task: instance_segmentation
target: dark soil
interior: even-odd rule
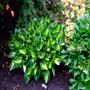
[[[0,90],[44,90],[46,89],[42,87],[43,82],[44,83],[43,79],[37,80],[39,81],[34,81],[34,79],[31,80],[28,85],[25,85],[22,71],[17,71],[9,72],[8,69],[4,68],[0,70]],[[56,73],[56,76],[51,78],[51,79],[47,85],[47,89],[45,90],[68,90],[68,78],[69,80],[67,73],[66,75],[65,70],[60,70],[60,71]]]

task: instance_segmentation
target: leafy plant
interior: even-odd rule
[[[13,59],[12,60],[10,67],[10,71],[11,70],[18,68],[21,68],[23,70],[24,74],[25,82],[28,83],[32,76],[36,80],[38,80],[41,75],[44,79],[45,83],[47,83],[50,79],[51,72],[52,70],[52,74],[55,75],[55,65],[60,65],[61,61],[61,54],[60,52],[62,48],[61,45],[64,41],[64,29],[63,25],[59,25],[56,23],[52,21],[47,17],[46,18],[42,18],[36,19],[36,18],[30,23],[29,24],[26,28],[19,30],[21,29],[16,29],[14,34],[13,34],[11,39],[10,44],[11,51],[9,57]]]
[[[20,25],[18,26],[21,27],[27,26],[27,24],[31,21],[33,20],[31,19],[35,19],[34,18],[39,16],[43,16],[47,15],[47,10],[45,4],[44,5],[45,1],[43,0],[20,0],[21,2],[21,7],[19,19],[18,21],[18,25],[16,26]]]
[[[18,22],[17,27],[23,27],[27,26],[27,24],[31,21],[32,21],[33,18],[37,17],[41,17],[44,16],[42,17],[49,16],[50,16],[54,14],[60,14],[58,16],[60,20],[63,16],[62,12],[63,8],[63,5],[61,0],[20,0],[21,2],[21,7],[20,14]]]
[[[70,79],[70,83],[71,85],[69,89],[72,90],[90,90],[90,15],[85,15],[85,16],[78,20],[77,21],[74,29],[74,33],[73,36],[70,41],[67,45],[64,46],[66,46],[66,50],[63,50],[62,53],[62,58],[65,64],[66,65],[70,67],[70,68],[69,72],[72,73],[73,73],[73,78]]]
[[[90,0],[86,0],[86,13],[87,11],[90,15]]]
[[[58,14],[58,15],[61,19],[63,17],[64,19],[64,14],[62,13],[64,9],[64,6],[62,5],[64,5],[62,1],[60,0],[50,0],[52,1],[51,8],[52,13],[57,14]]]

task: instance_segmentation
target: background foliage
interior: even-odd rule
[[[62,15],[63,17],[62,13],[63,5],[61,2],[61,0],[22,0],[21,3],[22,1],[21,11],[20,12],[20,16],[18,22],[19,25],[24,26],[35,17],[39,17],[43,16],[43,17],[47,15],[48,16],[52,15],[53,13],[56,14],[58,13],[60,18]]]
[[[62,52],[63,56],[62,54],[62,57],[65,63],[65,65],[69,66],[70,68],[69,72],[72,73],[74,74],[72,75],[74,75],[72,79],[70,79],[70,83],[71,85],[69,89],[72,90],[89,90],[90,88],[89,83],[90,85],[90,15],[85,15],[85,16],[78,20],[77,21],[75,25],[73,37],[70,40],[68,44],[66,44],[67,49]]]

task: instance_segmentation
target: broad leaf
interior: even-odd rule
[[[50,79],[50,72],[49,71],[45,71],[44,78],[45,83],[47,83]]]

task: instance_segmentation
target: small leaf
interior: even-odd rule
[[[60,25],[58,25],[56,29],[56,32],[59,33],[60,29]]]
[[[23,70],[25,74],[26,71],[26,65],[23,65]]]
[[[17,58],[17,59],[12,61],[10,65],[10,71],[16,68],[20,68],[22,65],[22,58],[20,57],[21,58]]]
[[[79,75],[80,75],[80,71],[75,71],[74,76],[75,77]]]
[[[45,59],[46,61],[50,61],[51,55],[50,53],[46,53]]]
[[[27,53],[26,49],[23,49],[19,50],[20,53],[24,55]]]
[[[50,61],[49,64],[49,69],[53,68],[52,67],[52,61]]]
[[[31,77],[26,74],[24,74],[24,75],[25,84],[29,84],[27,83],[29,82]]]
[[[75,89],[78,83],[74,83],[73,85],[68,88],[71,90],[77,90]]]
[[[51,42],[50,39],[49,39],[46,44],[47,49],[49,47],[50,47]]]
[[[27,68],[27,70],[25,74],[27,75],[25,76],[31,76],[33,70],[32,67],[28,67],[30,68]]]
[[[19,48],[20,46],[20,42],[16,41],[14,41],[14,44],[16,48]]]
[[[55,68],[52,67],[52,72],[55,77]]]
[[[40,65],[42,70],[48,70],[48,68],[46,63],[41,63]]]
[[[38,67],[35,67],[34,70],[34,75],[36,75],[38,71]]]
[[[86,76],[85,82],[86,82],[90,81],[90,76],[88,76],[87,78]]]
[[[37,74],[34,75],[34,79],[37,81],[40,77],[40,73],[38,69],[37,71]]]
[[[77,81],[73,78],[72,77],[69,81],[72,83],[75,83]]]
[[[59,58],[55,58],[54,61],[56,65],[60,65],[61,60]]]
[[[60,51],[60,45],[56,45],[56,50],[59,51]]]
[[[72,63],[72,60],[70,58],[66,61],[65,65],[67,65],[67,66]]]
[[[30,50],[30,51],[32,58],[36,58],[37,57],[36,53],[32,50]]]
[[[9,56],[10,58],[14,58],[16,56],[16,52],[10,52]]]
[[[25,39],[24,35],[22,35],[18,34],[18,37],[24,41],[25,41]]]
[[[44,80],[46,84],[50,79],[50,72],[48,71],[46,71],[44,75]]]
[[[48,27],[44,32],[43,34],[46,36],[47,36],[49,32]]]
[[[45,55],[45,52],[39,52],[38,57],[41,59],[43,59]]]

